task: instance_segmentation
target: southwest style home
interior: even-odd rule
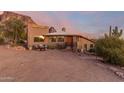
[[[1,22],[10,18],[11,17],[15,17],[24,21],[24,22],[27,26],[27,33],[26,31],[27,35],[27,46],[30,47],[31,47],[36,44],[45,44],[49,46],[65,45],[66,45],[67,48],[76,49],[74,50],[79,49],[83,49],[88,50],[94,47],[94,41],[81,35],[81,34],[72,33],[67,31],[63,31],[49,32],[49,28],[48,26],[44,26],[36,24],[31,18],[32,17],[30,17],[23,15],[12,12],[5,12],[1,15],[0,16],[0,20]]]
[[[75,50],[78,49],[88,50],[94,47],[94,41],[90,39],[86,38],[86,37],[79,34],[69,32],[63,31],[59,31],[51,33],[49,31],[49,27],[47,26],[40,26],[36,24],[32,24],[28,25],[28,47],[31,47],[36,44],[45,44],[49,46],[66,45],[67,48],[70,48]],[[39,38],[41,40],[36,40]]]

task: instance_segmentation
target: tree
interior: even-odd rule
[[[13,40],[14,44],[18,43],[16,42],[23,39],[24,40],[26,36],[25,27],[26,27],[22,20],[15,18],[10,18],[9,20],[5,21],[6,37],[7,36],[9,37]]]
[[[0,25],[0,37],[3,37],[4,27],[3,25]]]
[[[2,25],[0,25],[0,44],[3,44],[4,42],[4,26]]]

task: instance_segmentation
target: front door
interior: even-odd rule
[[[73,36],[73,50],[75,51],[77,48],[77,37],[75,36]]]
[[[66,45],[72,47],[73,43],[73,37],[71,36],[67,36],[66,39],[67,37],[66,41]]]

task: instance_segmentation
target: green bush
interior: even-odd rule
[[[93,48],[92,48],[88,50],[88,52],[93,53],[95,53],[95,49]]]
[[[109,38],[104,38],[97,40],[96,44],[95,45],[97,55],[103,57],[103,59],[106,60],[104,61],[112,64],[116,64],[119,65],[124,66],[124,40],[122,39],[111,37],[107,37]]]
[[[0,37],[0,44],[4,44],[4,38]]]
[[[115,49],[106,49],[105,53],[107,54],[104,55],[104,59],[105,61],[110,63],[113,64],[124,66],[124,50],[117,48]]]
[[[25,44],[24,40],[18,40],[17,43],[17,45],[24,45]]]

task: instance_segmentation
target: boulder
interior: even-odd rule
[[[124,73],[119,71],[115,72],[115,74],[124,79]]]
[[[109,67],[110,70],[114,72],[117,72],[119,70],[115,67]]]
[[[15,49],[18,50],[24,50],[26,49],[22,46],[16,46]]]

